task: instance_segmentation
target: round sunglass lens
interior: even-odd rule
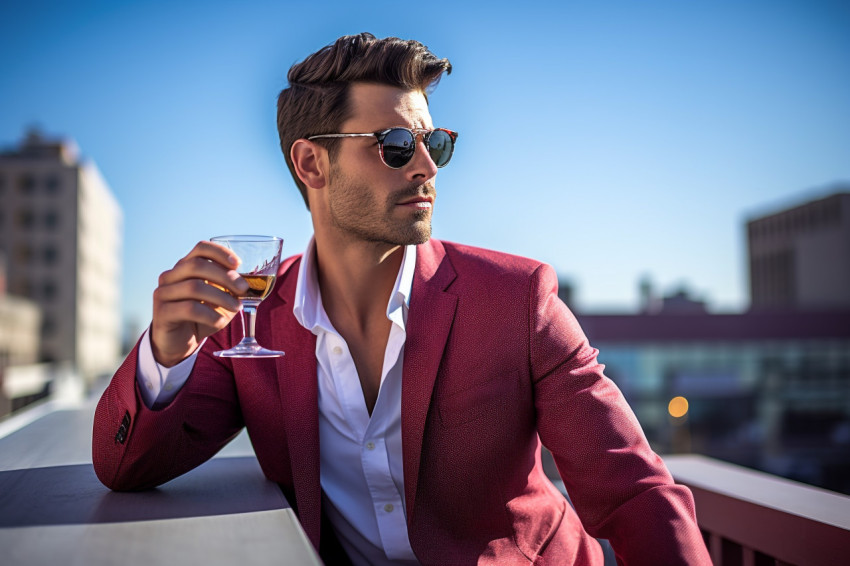
[[[400,168],[407,164],[413,156],[415,149],[415,142],[410,132],[403,129],[391,129],[384,138],[382,145],[382,152],[385,163],[392,168]]]
[[[452,155],[453,149],[453,142],[449,134],[441,130],[434,130],[431,134],[428,141],[430,155],[432,159],[437,167],[442,167],[448,163]]]

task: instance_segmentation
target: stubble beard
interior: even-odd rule
[[[354,239],[371,243],[397,246],[422,244],[430,239],[432,230],[431,219],[433,208],[409,210],[404,219],[399,219],[396,214],[397,203],[419,196],[435,196],[436,191],[432,184],[412,185],[391,194],[381,206],[374,197],[368,186],[357,182],[334,168],[332,175],[334,187],[330,195],[330,217],[336,229]]]

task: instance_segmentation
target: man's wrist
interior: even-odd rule
[[[153,348],[152,332],[150,327],[142,337],[139,346],[137,369],[137,379],[140,393],[146,406],[150,408],[157,406],[161,407],[170,403],[182,388],[192,372],[197,356],[198,349],[203,346],[203,342],[190,354],[170,367],[166,367],[155,358]]]
[[[158,364],[166,368],[170,368],[175,366],[190,357],[196,350],[198,346],[196,342],[190,345],[181,353],[177,354],[170,354],[162,351],[157,345],[152,332],[150,337],[151,349],[154,359]]]

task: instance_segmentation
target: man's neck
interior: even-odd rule
[[[316,264],[323,307],[330,321],[346,342],[359,377],[367,411],[371,415],[377,401],[382,375],[382,368],[391,327],[391,323],[386,314],[387,305],[399,271],[404,252],[403,247],[360,242],[323,239],[316,234]]]
[[[376,321],[385,321],[388,301],[396,280],[404,254],[404,247],[367,242],[342,242],[335,240],[329,241],[316,234],[316,265],[323,306],[332,323],[340,329],[344,327],[364,332]]]

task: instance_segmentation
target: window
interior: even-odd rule
[[[59,192],[61,185],[59,178],[55,175],[51,175],[46,179],[45,186],[46,189],[49,194],[56,194]]]
[[[15,249],[15,253],[14,257],[16,262],[22,264],[27,264],[31,261],[32,257],[32,251],[31,247],[27,244],[18,244]]]
[[[18,211],[16,217],[16,223],[18,228],[24,229],[28,230],[32,228],[34,224],[35,216],[32,210],[27,209],[23,209]]]
[[[26,174],[19,177],[18,182],[18,189],[20,193],[26,195],[31,194],[34,192],[36,184],[35,178],[30,174]]]
[[[47,244],[42,251],[42,257],[45,264],[50,265],[54,265],[57,261],[59,256],[58,251],[54,245]]]
[[[46,228],[50,229],[54,229],[58,227],[59,223],[59,217],[58,213],[54,210],[48,210],[44,215],[43,219],[43,223]]]
[[[52,317],[48,316],[44,316],[42,320],[41,331],[43,337],[49,337],[56,334],[57,327],[56,322]]]
[[[12,281],[12,285],[10,287],[10,294],[19,296],[28,297],[30,296],[31,282],[29,278],[25,277],[19,277]]]
[[[51,301],[57,297],[58,291],[57,284],[53,281],[47,281],[43,283],[42,290],[41,294],[43,299],[47,301]]]

